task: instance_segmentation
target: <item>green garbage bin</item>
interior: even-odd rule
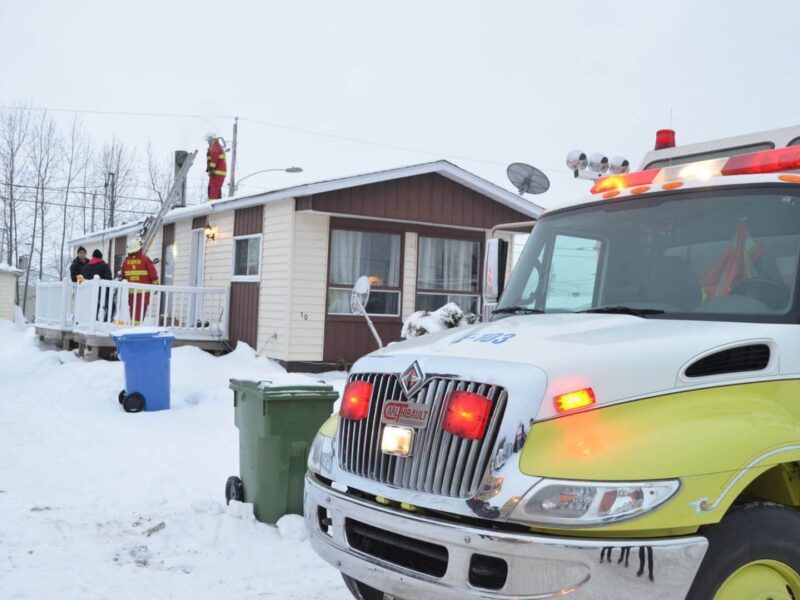
[[[303,491],[308,452],[319,428],[330,416],[339,394],[329,385],[295,386],[277,386],[268,381],[232,380],[229,386],[234,392],[235,423],[239,431],[240,461],[240,477],[231,476],[226,483],[226,501],[234,499],[254,504],[255,518],[266,523],[274,523],[285,514],[303,514]]]

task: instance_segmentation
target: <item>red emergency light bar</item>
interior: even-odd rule
[[[718,176],[773,173],[800,170],[800,146],[788,147],[733,156],[727,159],[715,159],[682,165],[607,176],[597,180],[591,189],[592,194],[617,191],[623,189],[649,185],[656,181],[669,182],[676,180]]]

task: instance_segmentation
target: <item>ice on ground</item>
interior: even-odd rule
[[[307,532],[304,520],[300,515],[286,515],[278,519],[277,526],[282,539],[289,540],[304,541],[307,537]]]
[[[418,311],[412,314],[404,321],[400,336],[406,339],[432,333],[443,331],[450,328],[465,326],[476,323],[479,317],[472,313],[465,314],[457,304],[451,302],[446,304],[435,311]]]
[[[280,366],[241,344],[237,350],[218,359],[193,347],[175,348],[172,360],[172,410],[128,415],[121,410],[116,396],[124,385],[123,366],[120,362],[85,362],[69,352],[42,349],[30,329],[20,330],[10,322],[0,321],[0,598],[22,600],[53,598],[72,600],[160,598],[202,600],[229,597],[331,600],[349,597],[337,572],[316,556],[298,529],[299,516],[287,517],[281,528],[254,521],[251,505],[225,506],[224,488],[227,477],[238,472],[238,431],[235,426],[229,378],[315,382],[322,378],[342,389],[345,374],[287,375]]]

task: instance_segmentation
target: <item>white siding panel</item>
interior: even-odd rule
[[[292,276],[291,272],[293,248],[292,243],[295,213],[294,208],[294,198],[264,205],[263,224],[261,278],[259,305],[258,344],[257,351],[273,359],[287,360],[289,355],[289,343],[291,334],[290,307]]]
[[[417,271],[418,234],[413,232],[406,232],[405,236],[404,267],[404,271],[402,295],[402,315],[403,319],[408,318],[415,311]]]
[[[14,311],[17,279],[16,275],[8,273],[0,272],[0,319],[14,320]]]
[[[329,228],[329,216],[305,213],[295,213],[293,252],[293,285],[290,304],[291,334],[289,360],[306,361],[321,361],[323,357],[327,279]]]
[[[183,286],[188,285],[189,279],[190,250],[191,246],[191,219],[175,222],[175,254],[174,285]]]
[[[205,254],[204,287],[226,287],[230,286],[233,255],[233,242],[234,210],[217,213],[213,213],[208,216],[208,224],[217,230],[214,241],[206,240],[205,245]]]

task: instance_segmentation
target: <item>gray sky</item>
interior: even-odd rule
[[[800,123],[800,55],[797,30],[800,1],[698,0],[607,2],[489,0],[220,2],[1,0],[0,35],[6,50],[0,77],[0,100],[5,106],[29,102],[42,107],[87,110],[229,115],[423,151],[416,152],[358,143],[244,120],[240,121],[239,175],[265,168],[301,165],[305,174],[274,173],[253,177],[240,191],[254,191],[444,158],[506,187],[505,164],[514,161],[530,162],[546,171],[552,180],[551,191],[535,201],[552,207],[589,189],[586,182],[574,182],[562,162],[571,148],[628,157],[635,166],[653,143],[655,129],[670,125],[670,109],[679,144]],[[97,143],[115,134],[138,148],[141,158],[148,139],[161,156],[176,148],[204,148],[203,135],[212,127],[227,137],[233,122],[227,118],[170,118],[83,114],[79,116]],[[194,168],[193,179],[202,179],[203,164]],[[72,115],[53,113],[66,124]]]

